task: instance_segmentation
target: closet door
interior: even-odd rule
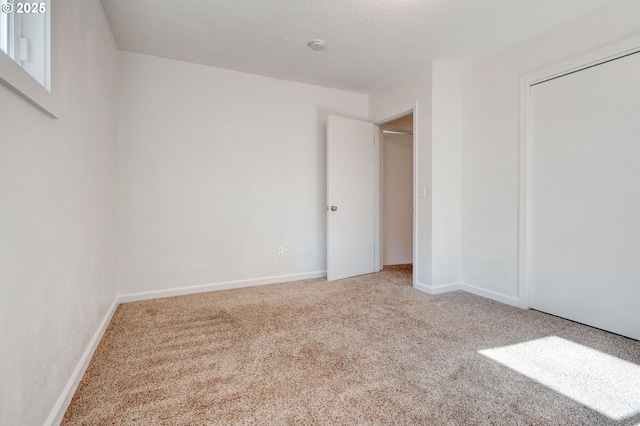
[[[636,339],[640,339],[640,52],[535,85],[531,90],[532,124],[531,163],[531,307],[546,312]]]

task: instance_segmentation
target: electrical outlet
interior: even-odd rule
[[[277,253],[278,257],[283,257],[284,255],[284,248],[283,246],[279,246],[277,249]]]

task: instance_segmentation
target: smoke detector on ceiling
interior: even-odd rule
[[[315,39],[308,42],[308,46],[312,49],[318,51],[320,51],[324,49],[326,45],[325,41],[321,39]]]

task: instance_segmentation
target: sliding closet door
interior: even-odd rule
[[[531,307],[546,312],[640,340],[640,52],[532,86],[531,193]]]

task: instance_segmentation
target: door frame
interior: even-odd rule
[[[382,205],[383,201],[382,184],[382,151],[381,147],[382,137],[382,130],[381,126],[386,123],[407,115],[413,114],[413,128],[412,153],[413,171],[412,182],[413,186],[412,191],[413,212],[412,225],[412,265],[412,285],[415,287],[417,283],[418,259],[418,210],[419,206],[418,167],[418,102],[416,101],[413,105],[399,110],[383,119],[374,122],[375,126],[375,144],[374,185],[375,189],[374,198],[374,248],[375,270],[377,272],[381,270],[383,266],[382,239]]]
[[[520,78],[520,97],[519,176],[520,181],[519,204],[519,306],[524,309],[530,309],[532,257],[531,252],[531,244],[533,232],[531,221],[532,198],[532,148],[534,141],[532,132],[531,91],[532,86],[553,79],[640,52],[640,35],[629,38],[555,64],[529,73]]]

